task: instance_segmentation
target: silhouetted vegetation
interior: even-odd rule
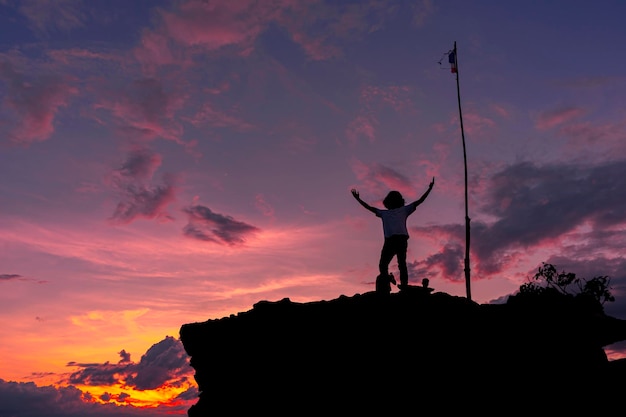
[[[593,300],[601,305],[607,302],[612,302],[616,300],[611,293],[610,280],[609,276],[597,276],[588,280],[584,278],[577,277],[575,273],[562,271],[558,272],[556,267],[552,264],[544,262],[530,281],[521,285],[519,290],[521,295],[550,295],[556,293],[581,299]]]

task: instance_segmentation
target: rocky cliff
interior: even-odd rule
[[[200,391],[199,400],[188,412],[189,417],[268,413],[276,415],[357,414],[390,416],[404,414],[451,415],[460,411],[503,415],[545,411],[604,412],[623,409],[621,396],[626,386],[626,367],[622,361],[608,361],[602,347],[626,339],[626,321],[606,316],[599,304],[585,303],[572,297],[543,298],[511,296],[506,304],[483,305],[444,293],[424,291],[415,287],[398,293],[384,294],[372,292],[316,302],[298,303],[285,299],[275,302],[259,301],[251,310],[227,317],[183,325],[180,330],[181,340],[189,356]]]

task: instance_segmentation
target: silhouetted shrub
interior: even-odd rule
[[[606,302],[612,302],[616,299],[611,295],[610,280],[609,276],[597,276],[589,280],[577,277],[575,273],[562,271],[558,272],[555,266],[549,263],[544,262],[535,275],[527,282],[521,285],[519,289],[519,294],[523,297],[529,297],[554,298],[559,296],[573,299],[589,306],[602,306]]]

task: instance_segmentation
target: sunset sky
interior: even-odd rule
[[[464,255],[465,249],[464,166],[456,80],[446,56],[457,42],[462,116],[467,154],[472,299],[478,303],[502,302],[546,262],[585,279],[608,274],[616,301],[605,305],[606,314],[626,320],[626,60],[623,0],[488,1],[175,0],[0,0],[0,397],[0,415],[62,417],[149,416],[184,415],[199,393],[178,335],[181,325],[248,311],[258,300],[318,301],[373,291],[383,237],[381,221],[354,201],[349,189],[357,187],[363,200],[380,208],[387,191],[399,190],[408,202],[420,197],[434,176],[434,190],[409,219],[409,278],[416,284],[427,276],[434,290],[465,297]],[[622,356],[619,345],[606,351],[611,359]],[[390,270],[398,276],[394,258]]]

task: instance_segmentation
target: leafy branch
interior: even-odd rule
[[[604,275],[594,277],[589,280],[577,277],[575,273],[562,271],[558,272],[555,266],[544,262],[538,269],[532,280],[520,286],[520,293],[527,295],[540,295],[551,289],[563,295],[591,298],[602,305],[606,302],[612,302],[616,300],[611,293],[610,278]]]

